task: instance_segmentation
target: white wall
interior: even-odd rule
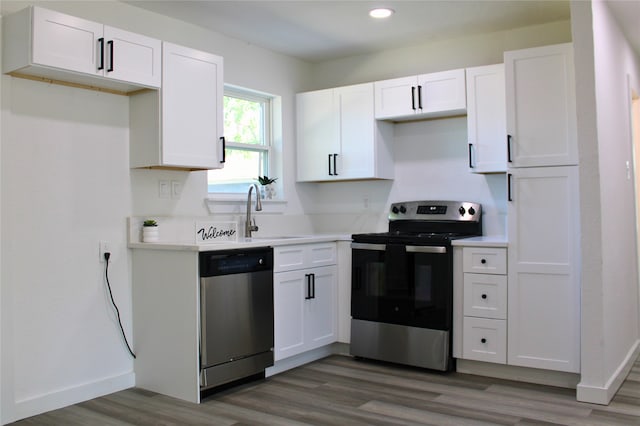
[[[131,341],[131,287],[129,253],[126,247],[126,217],[141,214],[194,216],[205,214],[206,179],[204,173],[168,172],[129,169],[128,98],[119,96],[2,76],[0,151],[1,166],[0,210],[2,242],[1,247],[1,370],[2,422],[7,422],[134,385],[133,364],[121,339],[105,288],[103,264],[99,263],[98,240],[110,241],[114,254],[110,269],[110,279],[126,332]],[[294,170],[294,93],[308,85],[308,64],[218,34],[121,3],[112,1],[62,2],[40,2],[44,7],[218,54],[225,57],[225,81],[282,96],[285,126],[281,148],[285,153],[285,178]],[[177,200],[160,200],[157,196],[157,180],[167,178],[185,183],[182,197]],[[290,215],[302,212],[293,181],[288,178],[286,190],[292,194],[287,208]],[[2,1],[2,15],[21,9],[31,3]]]
[[[637,355],[640,332],[638,328],[638,272],[637,267],[634,189],[632,176],[627,174],[627,164],[633,164],[630,113],[631,88],[638,91],[640,80],[640,61],[628,43],[604,1],[572,2],[573,27],[576,51],[576,73],[578,89],[578,117],[581,171],[580,176],[582,229],[582,375],[578,390],[578,399],[592,402],[607,403],[616,391]]]

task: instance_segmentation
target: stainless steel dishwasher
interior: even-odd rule
[[[273,297],[273,252],[271,248],[259,248],[237,250],[200,252],[200,295],[201,317],[200,350],[200,389],[204,390],[254,375],[264,375],[265,368],[273,365],[274,330]]]

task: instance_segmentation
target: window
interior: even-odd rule
[[[224,106],[224,132],[226,143],[226,161],[223,169],[208,171],[208,193],[246,193],[248,186],[257,182],[258,176],[269,176],[270,170],[271,142],[272,136],[271,127],[272,97],[242,89],[225,87]]]

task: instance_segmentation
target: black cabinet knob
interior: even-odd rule
[[[486,338],[482,338],[481,340],[481,344],[482,342],[483,344],[487,342],[487,339]]]
[[[487,295],[486,294],[482,294],[481,297],[483,299],[487,299]]]
[[[481,264],[486,264],[487,262],[487,260],[483,258],[482,260],[481,258]]]

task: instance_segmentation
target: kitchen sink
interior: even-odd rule
[[[273,240],[292,239],[296,239],[305,238],[308,236],[294,236],[289,235],[285,236],[257,236],[259,237],[254,236],[249,238],[245,238],[244,241],[260,241]]]

